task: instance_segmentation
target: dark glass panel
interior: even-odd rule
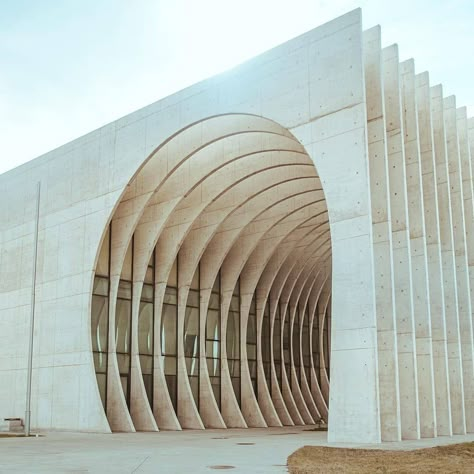
[[[125,394],[127,405],[129,404],[128,389],[128,379],[129,381],[128,375],[123,375],[125,376],[120,376],[121,383],[124,395]]]
[[[149,284],[144,284],[142,288],[141,300],[144,301],[153,302],[154,293],[154,289],[153,285]]]
[[[229,370],[231,378],[240,377],[240,361],[238,360],[229,360]]]
[[[96,373],[102,373],[106,374],[107,370],[107,353],[101,352],[93,352],[94,363],[95,367]]]
[[[140,358],[140,362],[142,373],[152,375],[153,371],[153,356],[149,355],[142,355],[142,354],[138,357]]]
[[[199,291],[195,290],[190,290],[188,295],[187,304],[188,307],[197,308],[199,308]]]
[[[210,358],[220,358],[220,345],[219,341],[213,340],[206,340],[206,356]]]
[[[206,339],[219,340],[220,316],[219,310],[209,309],[208,311],[206,323]]]
[[[235,377],[231,379],[233,388],[239,407],[241,406],[240,386],[240,377]]]
[[[248,362],[249,366],[249,370],[251,378],[255,378],[257,375],[257,364],[255,360],[249,360]]]
[[[220,381],[220,377],[211,377],[210,381],[216,402],[219,409],[221,406],[221,398]]]
[[[165,292],[164,299],[164,303],[172,305],[177,305],[177,292],[176,288],[168,287],[167,285]]]
[[[247,344],[247,357],[249,361],[252,360],[256,360],[256,345],[254,344]]]
[[[120,280],[119,284],[118,293],[118,298],[131,300],[132,296],[132,286],[131,282]]]
[[[108,296],[109,285],[109,281],[108,278],[104,277],[97,276],[94,278],[93,293],[93,294],[97,295]]]
[[[176,336],[177,332],[177,307],[173,305],[164,304],[163,307],[162,319],[161,324],[161,346],[162,354],[175,355],[176,353],[176,347],[177,341]]]
[[[91,322],[92,348],[93,351],[100,351],[107,352],[108,330],[108,297],[93,295],[92,298]]]
[[[230,307],[230,311],[240,313],[240,301],[239,296],[233,295],[231,299]]]
[[[199,359],[196,357],[185,357],[185,361],[188,375],[193,376],[198,376],[199,374]]]
[[[139,354],[153,354],[153,303],[147,302],[142,301],[140,304],[138,326],[138,332]]]
[[[175,410],[177,409],[177,379],[176,375],[165,375],[165,377],[171,401]]]
[[[153,409],[153,375],[149,374],[142,374],[145,388],[148,400],[151,408]]]
[[[199,406],[199,377],[197,376],[189,376],[189,381],[194,400],[197,406]]]
[[[177,369],[176,357],[174,356],[165,356],[164,358],[163,356],[163,361],[164,371],[165,375],[176,375]]]
[[[106,391],[107,377],[105,373],[98,373],[96,374],[97,380],[97,382],[101,399],[102,403],[105,409],[106,399]]]
[[[213,292],[210,297],[209,306],[210,309],[219,310],[219,294],[217,294]]]
[[[229,311],[227,327],[226,341],[227,345],[227,357],[231,359],[240,359],[240,312]]]
[[[131,309],[131,301],[127,300],[118,299],[116,305],[116,351],[125,353],[129,352],[130,348],[129,346],[130,342],[130,331]]]
[[[220,364],[219,359],[208,358],[206,359],[207,363],[207,366],[210,378],[211,377],[219,377],[220,373]]]

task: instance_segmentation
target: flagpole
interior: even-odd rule
[[[37,258],[38,248],[39,221],[40,205],[40,199],[41,183],[37,182],[36,205],[33,254],[33,265],[31,291],[30,323],[29,345],[28,354],[27,385],[25,419],[25,436],[29,436],[31,428],[31,397],[32,379],[33,357],[34,329],[36,286]]]

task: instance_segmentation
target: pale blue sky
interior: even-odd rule
[[[2,150],[0,157],[0,173],[12,168],[75,138],[202,79],[218,73],[352,9],[362,6],[364,28],[381,24],[384,45],[399,43],[401,59],[415,58],[417,73],[428,69],[433,84],[443,82],[446,94],[456,94],[458,106],[467,105],[469,115],[474,116],[474,0],[358,0],[227,0],[0,0],[0,123]]]

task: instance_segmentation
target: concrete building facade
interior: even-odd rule
[[[428,73],[416,73],[413,60],[400,62],[396,45],[382,48],[380,27],[364,31],[358,9],[269,51],[235,69],[174,94],[0,176],[0,418],[24,417],[32,288],[35,294],[31,422],[36,429],[108,432],[257,427],[312,424],[322,419],[328,422],[329,441],[381,442],[474,432],[473,311],[474,269],[473,174],[474,122],[439,85],[430,85]],[[37,272],[33,283],[37,183],[42,184],[39,202]]]

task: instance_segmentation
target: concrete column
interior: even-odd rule
[[[437,183],[437,194],[438,198],[441,251],[443,271],[445,307],[446,320],[449,376],[452,426],[453,434],[465,434],[464,396],[458,312],[457,278],[455,268],[453,234],[453,223],[451,214],[450,181],[448,169],[443,104],[442,86],[433,86],[430,90],[431,107]]]
[[[465,423],[470,420],[471,429],[473,425],[474,409],[473,403],[474,389],[473,354],[472,329],[472,314],[467,247],[467,241],[465,221],[465,213],[462,184],[461,165],[456,119],[456,101],[454,95],[444,99],[444,114],[448,160],[448,166],[450,182],[451,208],[453,224],[454,248],[457,281],[458,299],[458,308],[463,376],[465,414]],[[471,198],[470,192],[465,194]],[[471,240],[471,233],[468,238]]]
[[[452,436],[451,409],[449,383],[444,291],[443,276],[443,267],[441,263],[441,254],[439,220],[439,211],[436,187],[437,176],[434,158],[433,135],[430,102],[429,78],[427,73],[423,73],[415,77],[416,85],[416,101],[418,121],[418,131],[423,189],[423,197],[426,237],[426,249],[428,261],[429,279],[429,298],[431,314],[435,399],[437,434],[443,436]]]
[[[410,244],[412,271],[412,285],[416,343],[416,355],[418,382],[420,418],[420,431],[421,437],[433,438],[437,436],[435,405],[431,319],[428,289],[428,266],[426,244],[426,236],[423,197],[423,186],[421,178],[421,170],[415,90],[415,69],[413,60],[409,60],[400,64],[400,74],[405,161],[406,169]]]
[[[474,223],[473,200],[471,161],[472,157],[469,142],[467,123],[467,111],[465,107],[456,110],[459,147],[462,191],[464,204],[464,216],[465,232],[469,279],[471,308],[471,317],[465,321],[467,328],[466,335],[462,335],[465,341],[466,347],[467,365],[472,364],[472,350],[468,347],[473,345],[472,335],[469,338],[469,326],[471,326],[470,334],[473,334],[472,328],[473,324],[474,300]],[[465,387],[466,423],[467,432],[474,433],[474,416],[473,412],[474,400],[474,389]],[[474,380],[474,372],[469,380]]]
[[[474,117],[472,117],[467,120],[468,134],[469,143],[470,157],[470,163],[471,175],[474,180],[474,162],[473,164],[474,158]],[[471,182],[471,186],[473,190],[473,197],[474,195],[474,182],[472,179]]]
[[[383,95],[381,41],[380,28],[378,26],[364,32],[364,57],[367,115],[369,162],[369,169],[371,188],[374,264],[377,328],[381,435],[383,441],[401,441],[399,386],[397,348],[397,338],[392,261],[392,238],[390,209],[388,200],[389,188]]]
[[[390,204],[392,233],[394,285],[397,326],[397,345],[398,355],[401,425],[402,439],[418,439],[420,435],[419,404],[418,397],[418,382],[416,362],[416,347],[413,309],[411,256],[409,232],[409,225],[404,148],[400,90],[398,49],[396,45],[383,49],[384,93],[385,117],[389,172]]]

